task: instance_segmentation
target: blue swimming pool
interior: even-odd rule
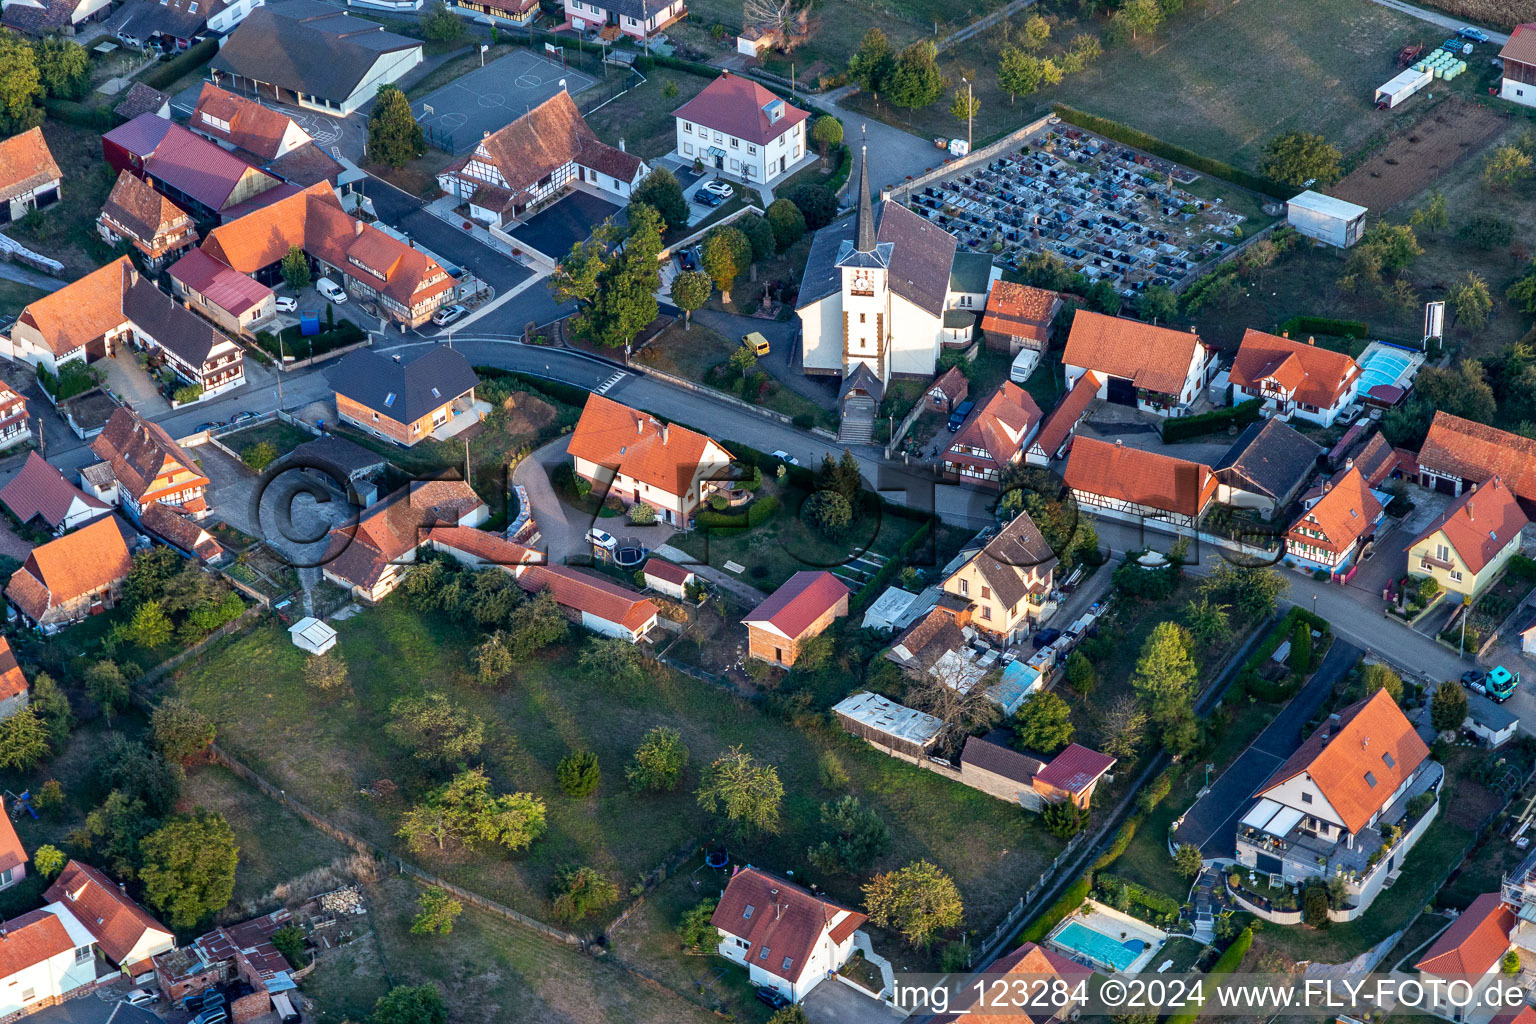
[[[1413,362],[1413,355],[1407,351],[1393,348],[1378,343],[1361,360],[1361,379],[1358,391],[1363,395],[1373,387],[1380,385],[1397,385],[1401,377]]]
[[[1111,967],[1118,972],[1126,971],[1147,948],[1147,943],[1138,939],[1130,939],[1123,942],[1086,926],[1078,921],[1074,920],[1067,923],[1054,937],[1053,941],[1064,948],[1081,953],[1096,963]]]

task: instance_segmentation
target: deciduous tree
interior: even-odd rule
[[[410,928],[411,934],[442,935],[451,934],[455,922],[463,910],[462,903],[447,891],[437,886],[429,886],[418,897],[419,912],[413,920]]]
[[[702,261],[705,270],[722,293],[722,302],[731,304],[730,290],[741,274],[752,265],[752,245],[741,231],[733,227],[726,226],[713,229],[706,235],[702,247]]]
[[[918,109],[930,105],[942,95],[946,82],[937,62],[937,49],[931,41],[919,40],[904,48],[896,59],[886,86],[887,98],[896,106],[911,109]]]
[[[1307,187],[1307,183],[1327,185],[1337,181],[1341,173],[1340,165],[1342,157],[1338,149],[1319,135],[1295,131],[1276,136],[1265,146],[1260,164],[1260,171],[1277,182],[1298,187]]]
[[[639,791],[673,791],[680,783],[689,759],[688,749],[678,731],[665,727],[655,727],[648,732],[636,750],[632,761],[626,769],[626,776],[632,789]]]
[[[127,706],[129,698],[129,683],[115,662],[108,660],[101,660],[90,665],[85,672],[85,688],[87,693],[97,705],[103,715],[110,719]]]
[[[824,114],[817,117],[812,123],[810,131],[810,140],[817,145],[822,159],[826,160],[831,149],[842,144],[844,136],[842,124],[836,117]]]
[[[179,764],[206,754],[216,735],[216,728],[211,718],[183,697],[168,697],[161,701],[152,714],[151,726],[157,747],[168,762]]]
[[[1070,706],[1055,692],[1041,691],[1027,696],[1014,716],[1013,726],[1016,737],[1025,749],[1045,755],[1053,754],[1069,744],[1074,734]]]
[[[11,31],[0,31],[0,136],[10,136],[42,124],[43,114],[37,103],[44,91],[34,49]]]
[[[303,672],[306,683],[317,690],[328,693],[340,691],[346,687],[349,679],[347,666],[343,655],[338,651],[333,649],[323,654],[309,656],[305,661]]]
[[[513,851],[525,849],[546,830],[546,807],[542,800],[528,793],[492,794],[488,777],[482,768],[462,770],[447,783],[432,790],[403,816],[398,834],[414,849],[446,848],[452,842],[470,851],[486,844],[501,846]]]
[[[139,873],[146,899],[165,914],[167,922],[180,931],[189,929],[228,904],[233,894],[239,854],[233,831],[222,816],[212,812],[202,812],[192,816],[183,815],[173,818],[142,840],[141,849],[144,863]]]
[[[416,986],[397,986],[376,1001],[373,1011],[369,1018],[369,1024],[448,1024],[448,1010],[441,994],[433,983],[429,982]]]
[[[806,232],[806,219],[797,206],[788,199],[783,197],[774,199],[765,212],[765,217],[774,233],[777,249],[782,252],[801,239]]]
[[[838,207],[837,197],[827,186],[812,182],[807,182],[792,189],[786,198],[801,212],[806,230],[815,231],[828,224],[837,215]]]
[[[777,771],[773,765],[758,760],[738,746],[733,746],[704,769],[697,795],[698,802],[707,811],[721,814],[741,833],[776,834],[780,828],[780,816],[784,790]]]
[[[577,868],[563,870],[556,875],[553,907],[556,918],[563,923],[570,923],[587,917],[616,903],[619,897],[618,887],[610,877],[589,866],[582,866]]]
[[[675,276],[669,289],[673,303],[685,313],[685,330],[691,330],[691,314],[706,303],[713,290],[713,283],[708,275],[699,271],[685,271]]]
[[[896,59],[887,37],[881,28],[873,27],[866,31],[858,49],[850,59],[849,76],[861,89],[874,95],[878,102],[878,96],[885,88],[895,68]]]
[[[48,96],[69,99],[78,99],[87,92],[90,82],[90,58],[84,47],[73,41],[54,36],[48,36],[33,43],[40,82]]]
[[[658,167],[650,172],[635,189],[631,196],[631,205],[642,204],[651,207],[661,216],[667,227],[674,229],[686,227],[689,220],[689,207],[681,186],[673,172],[665,167]]]
[[[1485,327],[1492,309],[1492,301],[1487,282],[1474,271],[1469,271],[1464,278],[1450,289],[1448,297],[1457,322],[1475,330]]]
[[[1387,665],[1377,662],[1365,666],[1361,673],[1361,682],[1362,692],[1365,697],[1370,697],[1380,690],[1385,689],[1394,702],[1401,704],[1404,692],[1402,679],[1397,672]]]
[[[399,745],[408,749],[419,759],[449,765],[459,762],[479,752],[484,740],[484,722],[470,711],[456,705],[442,692],[433,692],[399,697],[392,702],[389,709],[390,719],[384,727],[385,733]]]
[[[1496,147],[1485,159],[1483,173],[1483,182],[1490,187],[1500,189],[1507,189],[1530,178],[1533,173],[1533,161],[1530,155],[1517,146],[1507,144]]]
[[[53,749],[61,749],[68,738],[74,722],[72,708],[67,696],[52,677],[47,672],[40,672],[32,679],[30,705],[39,715],[48,733],[50,745]]]
[[[895,871],[879,874],[863,887],[866,911],[874,925],[896,929],[912,946],[927,946],[939,932],[960,926],[963,915],[963,903],[953,880],[935,865],[925,860],[919,860]]]

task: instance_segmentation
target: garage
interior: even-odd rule
[[[1110,403],[1135,407],[1137,403],[1137,391],[1132,380],[1124,378],[1108,377],[1106,398]]]

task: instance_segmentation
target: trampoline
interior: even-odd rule
[[[638,542],[631,539],[626,539],[614,550],[613,559],[616,565],[623,568],[635,568],[641,565],[649,555],[649,550]]]

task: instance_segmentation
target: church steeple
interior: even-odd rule
[[[857,250],[861,252],[873,252],[876,245],[876,237],[869,183],[867,151],[867,141],[861,147],[856,243]]]

